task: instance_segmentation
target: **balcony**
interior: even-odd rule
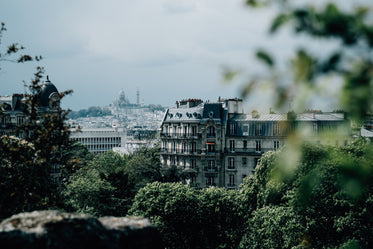
[[[202,134],[200,133],[186,133],[188,134],[182,133],[167,133],[161,132],[160,135],[161,138],[168,139],[198,139],[202,138]]]
[[[201,154],[201,150],[190,150],[174,149],[162,148],[158,151],[162,154],[177,154],[190,155]]]
[[[233,172],[237,171],[237,168],[236,167],[228,166],[229,167],[225,170],[228,172]]]
[[[236,153],[240,153],[255,154],[261,154],[263,153],[263,149],[262,151],[258,151],[254,148],[236,148],[233,150],[228,149],[230,148],[225,148],[225,152],[228,153],[232,153],[232,154]]]
[[[218,171],[217,167],[204,167],[204,172],[215,173],[219,172]]]
[[[214,133],[215,134],[207,133],[206,136],[208,138],[216,138],[216,134]]]

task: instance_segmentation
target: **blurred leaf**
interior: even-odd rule
[[[225,68],[224,70],[223,68],[223,77],[224,81],[228,82],[233,81],[235,77],[239,74],[239,71],[230,69],[229,68]]]
[[[337,52],[333,54],[321,65],[320,71],[321,69],[321,72],[326,73],[332,71],[334,71],[338,69],[338,66],[341,60],[342,54],[339,52]]]
[[[317,60],[310,55],[305,51],[305,50],[302,49],[298,50],[296,56],[291,62],[293,73],[293,75],[295,83],[304,82],[308,82],[313,80],[315,75],[315,66],[317,62]]]
[[[269,33],[275,33],[278,29],[289,21],[291,20],[291,16],[287,14],[280,14],[273,20],[269,31],[271,32]]]
[[[255,80],[252,80],[246,84],[245,85],[241,91],[241,97],[244,98],[248,96],[252,91],[257,83]]]
[[[274,61],[270,55],[265,51],[264,50],[260,50],[256,52],[256,56],[260,61],[264,62],[267,66],[272,67],[274,66]]]

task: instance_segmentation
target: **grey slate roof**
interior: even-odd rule
[[[189,108],[169,108],[167,112],[164,121],[173,122],[177,122],[184,121],[182,122],[189,121],[199,121],[202,119],[203,113],[203,109],[204,105],[202,104],[195,107]]]
[[[339,121],[344,120],[344,114],[342,113],[302,113],[296,115],[296,121]],[[246,121],[287,121],[287,114],[260,114],[259,117],[254,118],[251,114],[238,114],[229,120],[241,122]]]

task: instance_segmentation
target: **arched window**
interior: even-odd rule
[[[209,126],[207,132],[207,136],[210,137],[215,137],[215,127],[213,126]]]

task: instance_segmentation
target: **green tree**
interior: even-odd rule
[[[132,203],[137,191],[148,183],[162,179],[159,160],[158,147],[152,148],[142,148],[130,155],[122,155],[112,152],[108,152],[102,155],[98,155],[91,160],[80,166],[79,170],[72,174],[73,176],[65,185],[66,189],[64,192],[65,202],[72,211],[81,212],[86,212],[100,216],[105,215],[125,216]],[[91,209],[84,208],[85,203],[80,197],[88,194],[90,190],[93,196],[102,195],[107,197],[109,192],[112,197],[105,199],[100,199],[96,198],[90,205]],[[77,188],[77,183],[80,182],[87,184],[98,181],[106,186],[105,188]]]
[[[50,201],[55,200],[54,191],[50,190],[55,188],[50,180],[50,173],[44,160],[40,155],[40,151],[36,150],[33,144],[23,139],[12,136],[1,136],[0,141],[0,218],[5,218],[15,213],[40,209],[45,209],[55,205]]]
[[[111,215],[117,210],[118,200],[114,196],[115,192],[115,188],[111,186],[109,182],[103,179],[100,175],[99,171],[95,169],[91,169],[86,171],[78,171],[77,173],[70,177],[69,182],[64,192],[66,199],[65,203],[69,208],[69,206],[76,212],[86,213],[98,216]]]
[[[372,242],[368,234],[372,227],[371,213],[372,209],[372,180],[373,175],[372,162],[373,162],[372,153],[373,146],[361,139],[345,147],[336,147],[304,144],[299,150],[303,152],[293,172],[288,178],[280,177],[285,173],[278,173],[283,170],[281,159],[288,155],[286,147],[279,151],[268,153],[264,155],[253,177],[246,179],[241,191],[244,196],[244,203],[249,211],[254,209],[249,216],[246,234],[241,244],[241,248],[290,248],[297,245],[309,246],[313,248],[335,248],[345,244],[358,244],[363,248],[369,247]]]
[[[299,245],[306,247],[308,246],[307,238],[301,237],[304,235],[305,229],[300,222],[300,216],[296,215],[291,207],[272,205],[263,207],[255,211],[249,221],[247,227],[247,231],[238,248],[293,248]]]
[[[226,189],[218,188],[212,188],[201,190],[197,190],[188,186],[178,183],[163,183],[155,182],[140,189],[129,212],[130,215],[138,215],[148,217],[156,225],[160,232],[165,246],[169,248],[237,248],[242,236],[245,221],[244,216],[245,214],[241,204],[242,197],[238,191],[230,191]]]
[[[39,67],[34,78],[29,86],[29,93],[25,95],[25,100],[23,103],[23,109],[25,118],[25,122],[15,127],[12,133],[18,136],[18,140],[11,136],[2,136],[0,143],[3,155],[1,165],[1,170],[3,173],[3,183],[12,186],[12,190],[8,189],[1,192],[5,201],[9,196],[13,197],[8,201],[14,206],[13,211],[29,211],[36,209],[58,208],[62,206],[60,195],[59,186],[55,179],[50,173],[57,172],[61,168],[63,177],[68,178],[65,168],[73,168],[76,161],[65,152],[70,149],[69,132],[68,127],[65,123],[66,116],[68,112],[58,106],[52,111],[43,111],[40,105],[40,98],[42,91],[42,81],[44,70]],[[59,100],[71,92],[70,90],[59,94]],[[28,149],[24,148],[24,154],[21,149],[24,144],[29,144]],[[8,206],[3,214],[10,214],[6,211],[11,211]],[[24,198],[16,198],[18,193]],[[28,194],[21,194],[28,190]],[[18,159],[17,156],[23,160]]]

